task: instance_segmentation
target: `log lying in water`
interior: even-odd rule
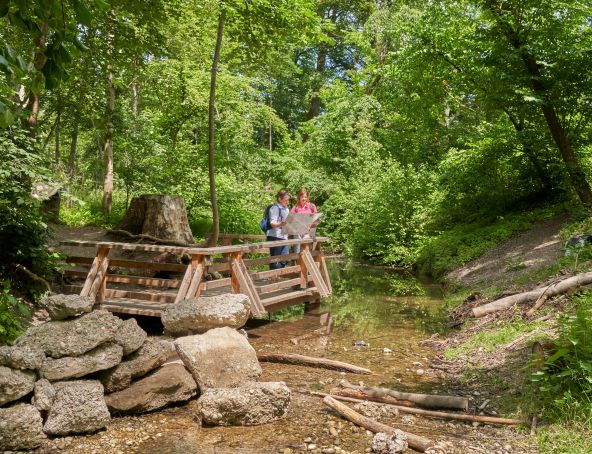
[[[512,307],[513,305],[536,300],[544,295],[544,298],[550,298],[556,295],[564,293],[584,285],[592,283],[592,272],[587,272],[565,279],[550,286],[540,288],[527,292],[517,294],[505,297],[472,309],[472,313],[474,317],[482,317],[488,314],[500,311]]]
[[[359,374],[371,375],[373,371],[360,367],[342,362],[323,358],[313,357],[296,354],[264,354],[258,353],[257,356],[258,360],[262,362],[269,362],[289,364],[323,368]]]
[[[324,397],[323,402],[328,406],[353,423],[375,433],[383,432],[390,435],[394,432],[394,428],[369,418],[358,413],[350,408],[346,405],[339,402],[331,396],[328,395]],[[435,444],[434,442],[426,438],[405,432],[409,447],[418,451],[424,452]]]
[[[396,399],[397,401],[412,402],[417,405],[427,408],[442,408],[466,411],[468,410],[469,401],[468,398],[455,396],[445,396],[424,394],[401,392],[385,388],[368,387],[353,385],[343,379],[339,384],[343,388],[347,388],[362,392],[367,397],[363,397],[367,400],[381,399],[387,397]],[[379,402],[390,403],[388,400],[378,400]],[[395,405],[401,405],[400,402]]]
[[[453,413],[428,410],[384,403],[383,405],[398,409],[400,412],[438,418],[456,420],[506,425],[528,424],[524,421],[515,419],[494,417],[480,415],[476,415]],[[365,400],[329,394],[318,392],[311,392],[311,394],[321,397],[332,397],[335,399],[347,402],[358,403],[368,402]]]

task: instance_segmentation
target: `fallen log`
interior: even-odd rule
[[[503,418],[480,415],[476,415],[453,413],[422,409],[413,407],[408,407],[384,403],[382,404],[396,409],[404,413],[414,414],[445,419],[487,423],[494,424],[509,425],[526,424],[526,422],[517,419]],[[354,403],[362,403],[368,401],[359,399],[317,392],[311,392],[311,394],[321,397],[329,396],[342,401]]]
[[[258,353],[257,356],[258,360],[262,362],[270,362],[315,367],[330,369],[358,374],[371,375],[373,371],[361,367],[338,361],[323,358],[313,357],[296,354],[283,354],[279,353],[275,354],[264,354]]]
[[[473,316],[479,318],[491,313],[497,312],[511,307],[518,304],[536,300],[544,294],[547,299],[559,294],[565,293],[578,287],[592,283],[592,272],[587,272],[565,279],[550,286],[538,288],[534,290],[505,297],[472,309]]]
[[[414,402],[406,400],[395,399],[395,398],[387,395],[385,396],[374,396],[367,394],[360,390],[348,388],[335,388],[330,391],[331,396],[337,396],[354,398],[362,400],[366,400],[379,403],[384,403],[394,405],[399,405],[403,406],[412,407],[416,405]]]
[[[20,264],[14,264],[15,268],[20,271],[28,277],[33,281],[40,284],[41,285],[49,292],[53,291],[52,290],[50,283],[48,281],[34,273],[24,266]]]
[[[390,435],[394,433],[395,429],[392,427],[379,422],[362,415],[353,410],[346,405],[339,402],[335,399],[328,395],[324,397],[323,402],[328,406],[353,423],[375,433],[383,432]],[[403,432],[406,434],[409,447],[418,451],[424,452],[435,444],[432,440],[406,432]]]
[[[360,391],[369,397],[380,398],[389,396],[400,401],[407,401],[412,402],[420,406],[428,408],[440,408],[453,409],[467,411],[469,403],[468,398],[455,396],[446,396],[401,392],[385,388],[379,388],[354,385],[345,380],[341,380],[339,386]]]

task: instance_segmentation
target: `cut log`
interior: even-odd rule
[[[393,434],[395,429],[392,427],[371,419],[358,413],[350,408],[346,405],[339,402],[330,396],[325,396],[323,400],[324,403],[348,420],[359,426],[376,433],[382,432],[389,435]],[[424,452],[435,444],[433,441],[407,432],[405,432],[409,447],[418,451]]]
[[[453,396],[446,396],[401,392],[389,389],[389,388],[367,387],[350,384],[345,379],[338,384],[343,388],[353,389],[361,392],[370,397],[380,398],[388,396],[400,401],[407,401],[426,408],[443,408],[467,411],[469,403],[468,398]]]
[[[183,197],[167,195],[144,194],[133,198],[122,220],[115,226],[114,230],[123,230],[135,235],[148,235],[160,239],[178,242],[185,245],[191,245],[195,243],[189,226],[185,204]]]
[[[313,357],[295,354],[264,354],[258,353],[257,356],[259,361],[264,362],[270,362],[315,367],[354,373],[359,374],[371,375],[373,371],[363,368],[357,366],[342,362],[323,358]]]
[[[361,401],[369,401],[393,405],[397,405],[409,407],[414,407],[416,404],[412,401],[396,399],[393,397],[386,395],[381,397],[369,395],[360,390],[353,389],[349,388],[335,388],[330,390],[330,395],[334,396],[346,397],[360,400]]]
[[[386,405],[392,408],[395,408],[401,412],[445,419],[477,422],[506,425],[512,425],[525,424],[527,422],[515,419],[494,417],[480,415],[462,414],[445,412],[408,407],[384,403],[381,405]],[[334,395],[318,392],[311,392],[311,394],[321,397],[332,397],[338,400],[354,403],[362,403],[366,400]]]
[[[592,272],[588,272],[579,274],[556,283],[550,286],[542,287],[531,291],[513,295],[502,298],[484,305],[473,308],[472,312],[474,317],[482,317],[488,314],[500,311],[511,307],[514,305],[535,300],[544,294],[548,298],[555,296],[588,284],[592,283]]]

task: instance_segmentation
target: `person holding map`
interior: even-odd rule
[[[290,213],[301,213],[312,214],[319,213],[315,204],[309,201],[309,191],[305,188],[301,188],[297,194],[297,202],[290,211]],[[290,235],[291,238],[299,239],[304,238],[308,238],[311,236],[309,232],[301,235]],[[294,252],[300,252],[300,245],[294,245]],[[318,222],[311,226],[311,230],[316,228]]]
[[[282,227],[286,226],[289,213],[288,205],[290,198],[290,194],[287,190],[281,189],[276,195],[276,203],[269,208],[269,214],[270,228],[266,232],[266,237],[267,241],[279,241],[288,239],[288,235],[282,232]],[[270,255],[273,256],[284,255],[288,254],[288,246],[270,247]],[[287,265],[285,261],[273,263],[269,265],[270,270],[283,268]]]
[[[301,188],[297,194],[297,201],[296,205],[294,205],[290,211],[292,213],[318,213],[317,209],[314,203],[309,202],[309,191],[305,188]]]

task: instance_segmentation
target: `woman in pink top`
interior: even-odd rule
[[[301,188],[297,194],[297,202],[290,211],[290,213],[306,213],[308,214],[317,213],[317,209],[314,203],[309,202],[309,193],[307,189]],[[307,234],[305,235],[292,235],[291,237],[295,239],[308,238],[311,236]],[[295,252],[300,252],[300,245],[294,245],[293,250]],[[316,230],[316,225],[311,226],[311,230]]]
[[[297,194],[297,202],[290,211],[292,213],[317,213],[317,209],[314,203],[309,202],[309,194],[306,188],[301,188]]]

